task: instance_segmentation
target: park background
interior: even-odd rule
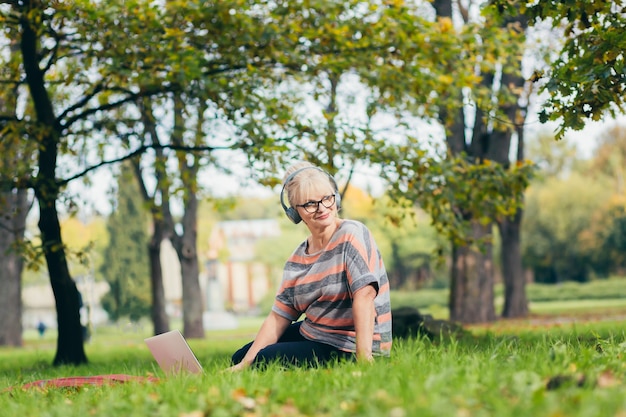
[[[623,105],[623,12],[621,3],[492,1],[270,2],[234,0],[218,2],[5,2],[0,7],[2,30],[1,160],[2,208],[0,313],[2,350],[2,409],[17,414],[40,414],[42,403],[51,415],[119,413],[201,415],[266,414],[294,415],[385,414],[480,415],[484,414],[623,415],[624,128],[613,122]],[[284,257],[304,235],[284,219],[276,200],[285,166],[302,158],[318,164],[336,177],[345,203],[343,215],[364,221],[375,235],[389,269],[394,307],[410,306],[471,331],[449,339],[442,333],[395,342],[394,357],[368,368],[356,364],[307,373],[280,370],[219,377],[233,348],[252,337],[260,314],[267,311]],[[12,389],[35,378],[121,372],[137,375],[158,373],[141,342],[145,336],[180,327],[210,371],[204,378],[177,378],[155,386],[33,392]],[[238,250],[228,229],[239,222],[248,233],[260,222],[281,234],[246,240],[247,251]],[[592,121],[605,121],[583,140],[595,142],[581,159],[567,136]],[[50,299],[28,292],[48,279],[53,294],[56,319],[51,321]],[[267,197],[238,193],[255,183],[265,188]],[[210,330],[211,324],[235,323],[239,328]],[[110,198],[110,212],[90,205]],[[35,322],[48,321],[46,332],[37,336]],[[309,392],[338,394],[324,401]],[[217,188],[232,188],[233,192],[220,196]]]
[[[594,229],[606,206],[620,197],[621,170],[602,172],[607,155],[623,158],[626,139],[626,128],[617,121],[607,121],[555,143],[545,127],[529,137],[529,158],[542,166],[526,195],[526,206],[542,208],[542,213],[531,212],[535,220],[525,222],[522,242],[526,279],[530,286],[531,313],[545,313],[538,304],[542,301],[571,301],[570,311],[578,308],[587,316],[612,318],[626,316],[626,302],[621,259],[614,265],[594,265],[592,261],[610,249],[580,239],[595,233],[610,235],[614,222],[604,218],[607,229],[600,231]],[[265,315],[280,281],[282,265],[293,249],[306,235],[306,230],[289,222],[284,215],[278,197],[281,188],[241,187],[235,176],[223,176],[228,186],[217,186],[212,198],[203,201],[198,218],[200,277],[205,314],[204,329],[213,330],[237,326],[236,316]],[[70,252],[88,252],[87,260],[73,260],[71,266],[84,299],[83,322],[94,331],[100,326],[114,323],[118,326],[142,325],[148,329],[150,299],[146,295],[149,279],[147,270],[134,279],[107,273],[107,269],[115,271],[114,263],[134,251],[139,260],[147,245],[150,225],[132,177],[116,182],[112,173],[107,171],[96,188],[109,192],[98,195],[79,184],[74,192],[81,197],[82,209],[62,219],[61,226]],[[361,178],[345,193],[342,217],[360,219],[372,229],[386,261],[397,305],[416,307],[427,313],[447,320],[449,254],[441,260],[435,251],[446,242],[432,228],[427,213],[417,210],[401,224],[402,233],[389,225],[384,215],[389,203],[381,192],[382,178],[360,173]],[[45,269],[24,271],[24,328],[33,330],[42,320],[52,332],[56,327],[54,300]],[[180,265],[170,242],[164,241],[161,248],[168,313],[174,318],[182,318],[182,295]],[[118,281],[127,295],[143,295],[142,302],[130,307],[108,305],[108,313],[101,303],[111,289],[109,283]],[[124,236],[127,225],[143,223],[145,228],[144,241],[128,236],[128,243],[111,243],[110,232]],[[136,211],[115,214],[122,219],[120,232],[108,228],[113,207],[123,207],[129,204],[136,206]],[[497,305],[502,308],[502,271],[496,267]],[[35,218],[29,221],[29,233],[36,234]],[[582,206],[577,212],[565,209],[578,204]],[[580,196],[581,188],[591,193],[590,197]],[[133,197],[135,202],[123,203],[120,199]],[[581,270],[560,269],[574,264]],[[130,192],[119,191],[119,187],[130,187]],[[539,244],[545,245],[537,256]],[[592,281],[596,286],[583,286]]]

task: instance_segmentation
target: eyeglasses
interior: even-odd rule
[[[319,209],[319,204],[322,204],[326,208],[331,208],[335,202],[335,194],[330,194],[332,195],[324,196],[320,201],[310,201],[301,205],[295,205],[298,207],[303,207],[306,212],[311,214],[317,212]]]

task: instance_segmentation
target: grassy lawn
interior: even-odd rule
[[[41,340],[34,332],[26,334],[26,346],[22,349],[0,349],[0,416],[169,416],[190,417],[213,416],[382,416],[397,417],[420,416],[573,416],[626,417],[626,321],[567,320],[547,326],[535,321],[552,317],[536,315],[526,320],[497,322],[491,325],[469,328],[469,334],[459,340],[395,340],[391,359],[378,359],[374,365],[341,363],[329,368],[309,370],[271,368],[265,371],[248,371],[236,374],[222,372],[234,350],[252,337],[259,325],[259,319],[246,319],[236,331],[208,332],[206,340],[191,340],[190,344],[206,370],[203,375],[164,376],[153,361],[143,342],[151,328],[97,328],[86,349],[90,362],[87,366],[54,368],[50,366],[55,351],[55,335],[51,333]],[[32,381],[57,377],[112,374],[156,376],[159,382],[129,382],[108,386],[84,386],[80,388],[23,389],[15,388]],[[551,311],[560,311],[559,317],[569,317],[556,304]]]

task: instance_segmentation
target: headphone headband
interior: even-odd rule
[[[308,166],[298,169],[289,175],[285,180],[282,187],[280,195],[280,201],[281,205],[287,216],[293,223],[298,224],[302,219],[297,210],[297,209],[291,206],[288,208],[284,201],[284,192],[287,185],[301,172],[308,169],[315,169],[327,175],[330,181],[334,187],[336,193],[336,197],[335,195],[337,209],[339,210],[340,206],[341,197],[339,193],[337,184],[332,176],[327,172],[320,168],[316,166]]]

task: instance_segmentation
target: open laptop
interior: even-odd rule
[[[144,339],[153,356],[163,371],[167,374],[176,374],[184,371],[197,374],[202,373],[202,367],[185,339],[178,329]]]

